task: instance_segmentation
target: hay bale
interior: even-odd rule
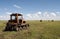
[[[51,20],[51,22],[54,22],[54,20]]]
[[[39,21],[42,22],[42,20]]]

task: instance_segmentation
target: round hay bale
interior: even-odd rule
[[[54,20],[51,20],[51,22],[54,22]]]
[[[39,21],[42,22],[42,20]]]

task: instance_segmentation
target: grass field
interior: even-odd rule
[[[50,20],[50,22],[46,21],[41,22],[37,21],[28,21],[27,23],[31,24],[30,25],[29,29],[27,30],[22,30],[15,32],[17,31],[11,31],[3,32],[4,29],[6,25],[5,26],[6,22],[7,21],[0,21],[0,39],[60,39],[60,21],[51,22]]]

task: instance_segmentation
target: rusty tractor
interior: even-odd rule
[[[27,22],[23,20],[23,15],[21,14],[15,13],[14,15],[14,13],[10,15],[10,21],[9,19],[6,25],[5,30],[6,31],[18,31],[23,29],[27,29],[29,26],[29,24],[25,23]]]

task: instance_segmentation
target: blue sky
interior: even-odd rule
[[[18,13],[22,13],[23,14],[25,19],[28,20],[40,20],[38,19],[49,20],[47,19],[52,20],[52,19],[56,20],[60,20],[60,0],[0,0],[0,20],[5,20],[9,19],[9,15],[12,13],[17,12]]]

